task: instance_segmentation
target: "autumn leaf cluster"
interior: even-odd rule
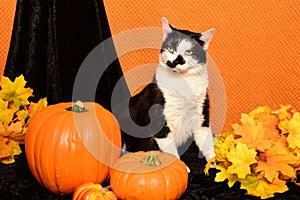
[[[297,181],[297,175],[300,171],[300,113],[298,112],[289,105],[275,105],[271,108],[267,106],[259,107],[247,114],[242,113],[240,123],[233,125],[230,131],[220,134],[216,140],[215,147],[216,157],[209,161],[205,170],[207,172],[211,164],[215,164],[215,168],[219,170],[215,178],[215,182],[222,182],[227,180],[230,188],[237,182],[240,182],[240,189],[247,189],[247,194],[260,197],[263,199],[273,197],[275,193],[282,193],[288,190],[286,184],[287,180],[299,185]]]
[[[21,76],[17,77],[13,82],[8,78],[4,76],[1,77],[0,86],[0,161],[5,164],[14,163],[14,155],[19,155],[21,151],[19,144],[24,143],[25,135],[27,128],[31,118],[43,107],[47,106],[47,102],[46,98],[40,99],[37,103],[29,102],[28,98],[33,96],[33,89],[25,87],[26,82],[22,74]]]

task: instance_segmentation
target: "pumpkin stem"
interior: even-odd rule
[[[157,152],[153,151],[149,152],[148,152],[145,157],[141,160],[141,163],[151,166],[160,166],[162,163],[158,157]]]
[[[71,107],[66,108],[66,110],[76,112],[85,112],[87,111],[84,106],[83,102],[82,102],[78,100],[79,101],[75,101],[77,102]]]

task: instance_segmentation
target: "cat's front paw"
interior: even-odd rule
[[[214,151],[214,150],[212,150],[207,154],[205,156],[207,162],[210,161],[213,157],[214,159],[216,155]]]

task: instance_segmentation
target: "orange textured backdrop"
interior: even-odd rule
[[[114,36],[130,30],[146,27],[161,27],[161,17],[165,16],[174,26],[195,31],[204,31],[212,27],[217,30],[208,51],[223,80],[226,93],[226,116],[223,130],[228,130],[232,124],[239,121],[241,113],[249,111],[260,105],[271,105],[275,103],[290,104],[300,109],[300,104],[298,94],[300,87],[299,77],[300,76],[300,1],[290,0],[257,1],[247,0],[243,1],[233,0],[163,0],[144,1],[138,0],[104,0],[111,31]],[[9,41],[13,15],[13,9],[15,5],[15,0],[0,0],[0,55],[1,73],[5,62]],[[158,49],[148,48],[128,52],[119,58],[125,75],[131,69],[143,65],[152,65],[158,61]],[[147,77],[133,75],[132,78],[152,80]],[[117,53],[119,46],[117,45]]]
[[[257,1],[247,0],[243,1],[235,0],[155,0],[149,1],[127,0],[104,0],[111,30],[114,36],[128,30],[145,27],[161,27],[161,16],[166,17],[174,26],[195,31],[204,31],[212,27],[216,28],[216,33],[209,47],[208,51],[220,73],[225,86],[226,96],[226,117],[223,130],[231,129],[231,124],[239,121],[241,112],[248,112],[260,105],[270,105],[274,103],[291,104],[296,107],[300,108],[300,103],[298,95],[300,87],[299,77],[300,73],[300,1],[290,0]],[[155,63],[158,59],[158,50],[145,49],[131,52],[121,56],[120,60],[125,73],[132,68],[148,63]]]
[[[11,34],[14,17],[16,2],[16,0],[0,0],[0,75],[1,73],[2,75],[5,64],[9,47]]]

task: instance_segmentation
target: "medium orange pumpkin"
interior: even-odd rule
[[[114,116],[97,103],[89,102],[84,103],[84,108],[78,103],[72,107],[73,103],[69,102],[67,103],[61,103],[49,106],[38,112],[29,124],[25,139],[25,151],[30,170],[39,183],[50,190],[55,193],[66,194],[72,193],[77,186],[87,182],[102,183],[108,179],[109,169],[117,160],[120,156],[121,146],[121,136],[118,124]]]
[[[174,155],[167,153],[153,151],[149,152],[139,152],[127,154],[121,157],[110,171],[110,183],[113,191],[116,195],[118,199],[139,200],[141,199],[146,200],[172,200],[177,199],[186,191],[188,180],[188,174],[186,166],[181,160],[177,159]]]
[[[74,192],[72,198],[72,200],[117,200],[117,198],[115,194],[106,187],[103,187],[99,184],[90,183],[86,183],[77,187]]]

